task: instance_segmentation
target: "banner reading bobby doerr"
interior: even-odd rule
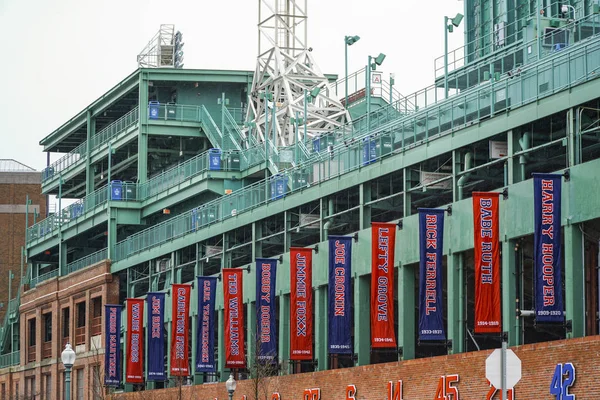
[[[352,238],[344,236],[329,236],[329,265],[328,322],[328,352],[332,354],[353,354],[353,348],[351,330],[351,306],[352,302],[351,291],[351,252]]]
[[[143,383],[144,379],[143,374],[143,356],[144,352],[143,325],[144,299],[127,299],[127,320],[128,324],[127,328],[126,359],[126,383]]]
[[[218,278],[214,277],[197,277],[198,299],[198,310],[199,316],[198,321],[196,343],[196,372],[216,372],[216,367],[214,356],[214,337],[215,325],[214,321],[215,315],[216,283]]]
[[[171,350],[171,361],[170,374],[173,376],[189,376],[190,374],[188,351],[189,347],[188,333],[189,329],[189,309],[191,290],[191,285],[185,284],[173,284],[171,289],[172,303],[172,313]]]
[[[165,381],[166,377],[164,365],[164,321],[165,293],[148,293],[146,300],[147,302],[147,332],[148,360],[147,381]]]
[[[243,269],[223,269],[224,318],[225,326],[224,338],[225,356],[225,368],[236,369],[242,369],[246,367],[244,340],[243,298],[243,294],[242,290],[243,286]]]
[[[290,276],[291,280],[290,289],[290,329],[291,333],[290,346],[290,359],[295,360],[313,360],[313,317],[312,284],[312,248],[290,248]]]
[[[444,215],[445,210],[437,209],[419,209],[419,230],[420,252],[419,313],[419,340],[446,340],[443,322],[442,273],[442,262]]]
[[[256,300],[257,322],[256,338],[257,346],[257,357],[260,362],[272,362],[277,356],[277,327],[275,313],[275,290],[277,259],[256,258]]]
[[[561,277],[561,175],[551,174],[534,174],[534,254],[535,276],[535,316],[537,322],[564,322]]]
[[[372,225],[372,252],[371,285],[371,346],[374,348],[381,348],[396,347],[396,341],[394,329],[394,309],[393,302],[394,268],[394,257],[396,225],[389,223],[374,223]]]
[[[104,384],[107,386],[119,386],[121,382],[121,366],[120,343],[121,317],[121,305],[105,305],[105,361],[104,365],[105,369],[104,374]]]

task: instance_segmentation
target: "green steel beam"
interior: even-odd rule
[[[568,338],[582,337],[585,335],[586,313],[582,310],[586,310],[585,303],[585,279],[584,240],[582,228],[581,224],[572,224],[568,223],[564,228],[565,270],[565,292],[566,320],[571,322],[572,326],[572,330],[566,334]],[[568,182],[565,186],[565,191],[569,191]]]
[[[517,316],[516,309],[516,294],[517,279],[521,278],[516,276],[515,252],[516,242],[513,240],[507,240],[505,234],[500,236],[505,236],[501,243],[502,247],[502,255],[501,259],[502,265],[501,275],[502,283],[502,331],[508,333],[508,346],[514,346],[522,344],[521,342],[520,329],[521,317]],[[500,215],[505,215],[504,222],[509,222],[507,213],[502,212],[503,209],[501,201],[501,211]]]
[[[450,254],[447,255],[447,281],[447,312],[448,330],[447,335],[449,340],[452,340],[452,348],[451,353],[459,353],[464,351],[464,325],[460,318],[460,309],[464,300],[460,295],[462,283],[458,277],[462,275],[460,271],[464,266],[463,255],[460,253]],[[446,231],[446,237],[451,236],[453,232]]]
[[[85,192],[87,196],[94,191],[94,172],[92,167],[90,154],[91,152],[91,140],[95,133],[95,118],[92,117],[92,110],[88,109],[86,115],[87,117],[86,121],[87,125],[86,152],[85,168],[86,180],[86,190]]]
[[[284,366],[288,364],[287,362],[290,358],[290,340],[289,342],[290,334],[290,294],[285,294],[279,289],[279,317],[278,348],[279,360],[281,361],[281,365]],[[283,370],[282,373],[285,374],[289,373],[289,370]]]
[[[148,72],[144,70],[140,73],[139,80],[139,122],[138,145],[138,175],[137,183],[145,183],[148,178],[148,167],[147,163],[148,151],[148,85],[150,80]]]
[[[225,363],[224,332],[224,328],[225,324],[224,317],[224,310],[221,305],[221,307],[217,309],[217,325],[218,329],[217,352],[218,356],[217,363],[217,372],[220,377],[220,381],[222,382],[226,381],[227,377],[225,373]],[[222,285],[218,285],[221,289],[221,297],[223,294]]]
[[[316,370],[323,371],[328,369],[328,353],[327,349],[328,341],[328,327],[326,321],[328,321],[327,288],[324,284],[320,286],[316,286],[314,290],[314,308],[315,316],[314,320],[318,322],[320,321],[323,323],[316,323],[314,327],[315,332],[314,334],[315,342],[314,346],[315,350],[314,356],[318,363]]]
[[[256,358],[257,346],[257,320],[256,301],[247,301],[247,311],[246,334],[246,339],[247,347],[246,351],[247,357],[247,367],[252,373],[254,370],[255,364],[257,360]],[[251,376],[251,378],[255,378],[255,376]],[[245,296],[247,298],[247,291]]]
[[[358,357],[357,366],[370,364],[371,347],[370,330],[370,277],[366,276],[360,276],[355,272],[353,273],[354,279],[354,352]],[[353,249],[353,259],[356,251]],[[358,264],[353,262],[353,267]],[[362,262],[367,261],[363,259]]]
[[[415,322],[416,318],[415,291],[416,280],[415,269],[419,265],[411,265],[401,264],[398,273],[398,304],[396,305],[398,309],[398,347],[402,349],[402,359],[406,360],[415,358],[415,350],[416,344],[415,340],[416,334]]]

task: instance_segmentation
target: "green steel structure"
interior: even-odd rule
[[[121,280],[120,299],[143,296],[150,291],[167,291],[172,283],[192,282],[197,275],[218,275],[223,268],[251,266],[257,257],[280,258],[276,287],[279,331],[279,359],[284,367],[289,359],[290,247],[317,247],[313,260],[315,361],[294,371],[308,371],[499,347],[501,337],[473,335],[474,272],[472,192],[477,191],[503,191],[500,202],[503,328],[511,345],[598,334],[598,297],[597,256],[600,233],[600,181],[596,175],[600,164],[600,17],[597,5],[587,0],[568,3],[544,1],[465,0],[465,46],[449,54],[450,97],[443,99],[443,76],[436,76],[435,85],[403,97],[388,84],[370,100],[371,115],[365,115],[364,70],[347,78],[355,81],[346,104],[354,121],[315,140],[280,148],[243,134],[247,93],[252,86],[252,72],[161,69],[139,69],[40,142],[46,151],[65,153],[43,172],[43,193],[79,200],[27,229],[27,255],[29,288],[54,276],[62,276],[108,258],[113,272]],[[533,186],[531,174],[535,172],[564,172],[562,203],[565,326],[536,326],[526,311],[533,309]],[[417,208],[447,208],[444,236],[444,289],[445,323],[449,340],[444,346],[426,346],[417,340],[419,253]],[[394,290],[397,348],[387,352],[371,351],[369,321],[371,222],[398,223]],[[354,236],[352,283],[354,357],[330,357],[327,353],[327,235]],[[243,272],[247,338],[252,338],[256,329],[255,271]],[[6,318],[0,334],[0,367],[18,363],[17,348],[8,332],[12,319]],[[221,381],[229,375],[224,366],[222,283],[217,294],[217,356]],[[330,78],[341,101],[347,81]],[[376,156],[365,160],[362,151],[376,142]],[[195,334],[198,313],[192,301],[192,338]],[[285,191],[274,196],[273,186],[283,180]],[[9,306],[8,316],[17,312],[18,296]],[[247,339],[248,360],[255,345]],[[301,114],[293,126],[303,130]],[[192,341],[192,366],[196,343]],[[195,376],[198,383],[207,377]]]

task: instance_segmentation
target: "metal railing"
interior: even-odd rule
[[[70,263],[66,267],[67,273],[71,273],[77,271],[86,267],[102,261],[108,258],[108,252],[107,248],[105,248],[90,254],[84,257]]]
[[[111,139],[117,137],[120,133],[137,124],[139,120],[139,108],[137,105],[136,107],[91,137],[90,150],[92,151],[98,148],[102,145],[106,143]]]
[[[19,352],[18,350],[13,352],[5,354],[0,355],[0,368],[4,368],[17,365],[20,363],[20,350]]]
[[[161,104],[151,104],[149,106],[149,121],[158,120],[178,121],[185,122],[200,122],[202,117],[201,106],[171,103]],[[154,113],[152,109],[154,107],[156,109]]]
[[[59,275],[59,271],[58,268],[54,270],[36,277],[33,277],[29,279],[30,288],[34,288],[35,287],[40,283],[53,278]]]

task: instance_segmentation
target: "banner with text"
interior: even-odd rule
[[[105,305],[105,361],[104,365],[105,369],[104,374],[104,384],[107,386],[120,386],[121,382],[121,359],[120,342],[121,316],[122,305]]]
[[[262,362],[273,362],[277,356],[277,328],[275,312],[275,291],[277,259],[256,258],[256,287],[257,291],[256,296],[257,302],[256,306],[257,316],[257,358]]]
[[[147,378],[148,381],[165,381],[166,377],[164,365],[164,355],[165,351],[164,344],[164,335],[165,293],[148,293],[146,300],[147,316],[147,347],[148,345]]]
[[[475,288],[475,333],[498,333],[502,331],[501,322],[500,253],[499,230],[499,193],[473,192],[474,234]]]
[[[372,229],[372,254],[371,277],[371,346],[374,348],[383,348],[396,347],[396,341],[394,327],[394,303],[393,299],[394,287],[394,259],[396,228],[397,224],[373,222],[371,225]]]
[[[445,340],[446,338],[443,321],[442,273],[442,263],[444,216],[445,210],[420,208],[419,213],[420,270],[419,295],[419,340]]]
[[[172,309],[171,313],[172,317],[171,344],[171,361],[170,372],[171,376],[189,376],[190,374],[188,350],[189,346],[188,331],[189,333],[189,311],[191,291],[191,285],[187,284],[173,284],[171,289],[172,303]]]
[[[143,323],[144,299],[126,299],[127,309],[127,330],[126,353],[126,383],[144,383],[143,368],[144,340],[143,337]]]
[[[561,190],[562,176],[555,174],[536,174],[534,176],[534,255],[535,277],[535,317],[537,322],[556,322],[560,323],[564,322],[563,309],[563,302],[561,278]]]
[[[328,296],[328,352],[332,354],[353,354],[351,316],[352,295],[351,290],[351,257],[352,237],[344,236],[329,236],[329,283],[328,287],[329,291]]]
[[[236,369],[242,369],[246,367],[244,340],[243,301],[243,269],[223,269],[224,318],[225,324],[225,339],[224,343],[225,351],[225,368]]]
[[[290,275],[291,279],[290,288],[290,327],[291,331],[290,348],[290,360],[313,360],[313,308],[312,285],[312,248],[290,248]]]
[[[196,372],[216,372],[216,367],[214,356],[215,313],[216,287],[217,277],[197,277],[198,298],[197,299],[199,317],[196,335]]]

